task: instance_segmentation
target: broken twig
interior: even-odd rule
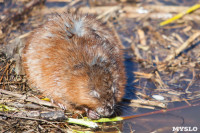
[[[200,32],[196,32],[196,33],[192,35],[189,39],[178,48],[175,50],[175,52],[167,56],[164,60],[164,62],[165,62],[169,61],[173,59],[182,52],[182,51],[191,46],[193,41],[200,36]]]

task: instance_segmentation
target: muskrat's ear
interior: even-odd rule
[[[99,98],[100,98],[100,94],[95,90],[92,90],[92,92],[91,90],[89,94],[94,97]]]

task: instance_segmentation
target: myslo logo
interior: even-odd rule
[[[172,131],[186,131],[197,132],[198,130],[198,128],[196,127],[192,127],[186,126],[184,127],[172,127]]]

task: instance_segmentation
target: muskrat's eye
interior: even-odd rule
[[[80,69],[84,67],[84,64],[82,63],[78,64],[77,64],[72,67],[76,70]]]
[[[100,98],[100,94],[95,90],[92,90],[90,93],[91,96],[98,98]]]

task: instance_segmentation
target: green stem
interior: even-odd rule
[[[69,119],[65,122],[76,124],[85,126],[91,128],[97,128],[98,126],[95,122],[85,119],[81,119],[67,118]]]

